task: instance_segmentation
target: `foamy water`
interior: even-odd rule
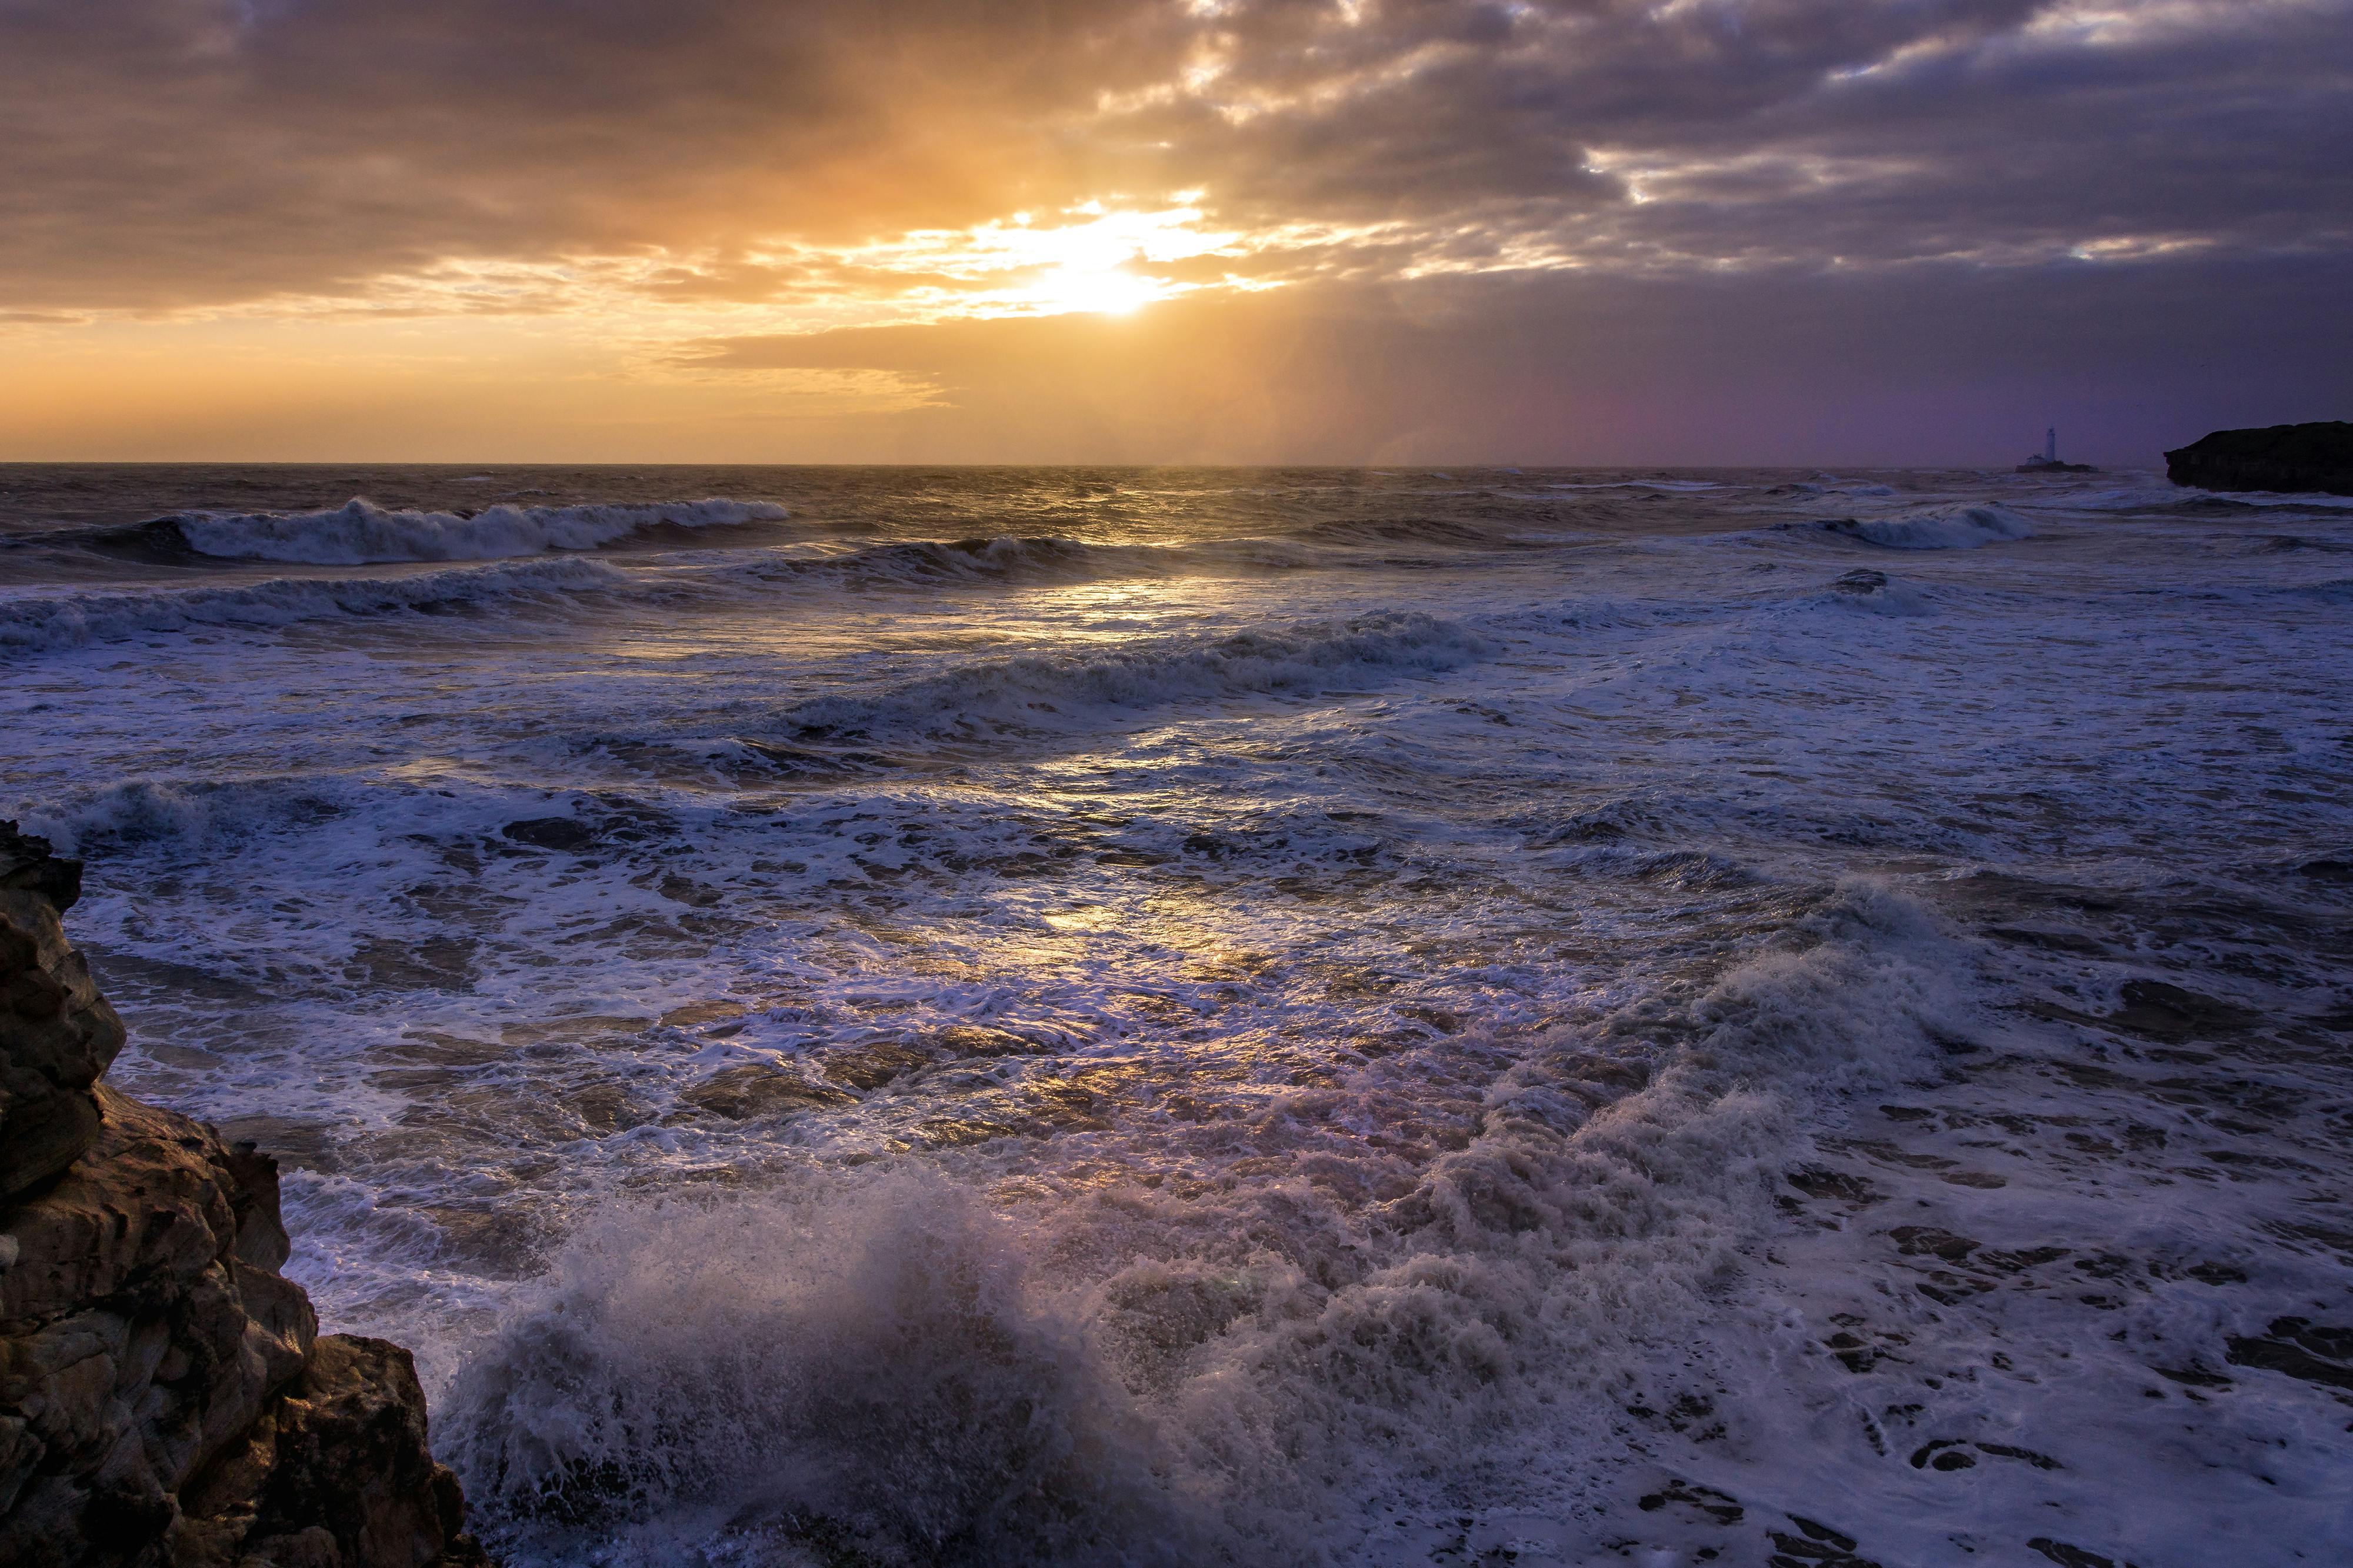
[[[2215,498],[2143,476],[832,470],[281,470],[0,469],[0,805],[90,862],[74,926],[134,1031],[118,1078],[281,1155],[298,1276],[328,1324],[415,1346],[480,1529],[514,1564],[1744,1563],[2334,1563],[2353,1522],[2353,1216],[2345,1202],[2353,999],[2352,508],[2327,498]]]

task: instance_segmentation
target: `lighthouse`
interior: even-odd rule
[[[2045,442],[2042,450],[2017,466],[2016,471],[2021,473],[2082,473],[2101,471],[2092,466],[2061,462],[2057,456],[2055,426],[2046,427]]]

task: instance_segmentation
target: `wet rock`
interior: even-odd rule
[[[1677,1479],[1672,1479],[1657,1492],[1644,1495],[1639,1499],[1639,1507],[1645,1511],[1656,1511],[1672,1504],[1686,1505],[1699,1511],[1719,1525],[1727,1527],[1738,1524],[1745,1516],[1745,1509],[1732,1496],[1712,1488]]]
[[[928,1065],[934,1059],[933,1053],[905,1042],[884,1041],[831,1051],[825,1057],[821,1070],[826,1079],[862,1091],[875,1089]]]
[[[2119,1568],[2114,1559],[2048,1537],[2036,1537],[2028,1542],[2028,1547],[2064,1568]]]
[[[2213,432],[2189,446],[2166,452],[2168,479],[2177,484],[2212,489],[2353,494],[2353,424],[2337,420]]]
[[[1909,1464],[1915,1469],[1931,1468],[1947,1473],[1974,1468],[1978,1460],[1968,1450],[1968,1446],[1957,1439],[1942,1439],[1925,1445],[1911,1455]]]
[[[2253,1020],[2244,1010],[2162,982],[2133,981],[2123,986],[2120,1008],[2102,1021],[2114,1027],[2164,1041],[2179,1042],[2245,1029]]]
[[[764,1063],[747,1063],[723,1069],[680,1094],[680,1100],[688,1106],[735,1121],[801,1110],[836,1107],[855,1100],[855,1095]]]
[[[0,1199],[9,1198],[60,1173],[98,1139],[100,1120],[92,1087],[121,1048],[125,1036],[121,1020],[98,992],[83,957],[66,941],[59,917],[79,896],[80,863],[55,858],[47,841],[22,834],[9,822],[0,824]]]
[[[278,1272],[289,1255],[275,1161],[250,1142],[230,1145],[203,1123],[121,1096],[95,1079],[121,1042],[121,1028],[66,940],[58,917],[79,886],[39,842],[0,827],[0,1070],[7,1088],[0,1141],[19,1183],[0,1196],[0,1560],[14,1568],[463,1568],[484,1561],[460,1531],[462,1507],[454,1479],[434,1468],[425,1445],[424,1402],[403,1352],[344,1352],[353,1342],[320,1341],[305,1293]]]
[[[1858,1544],[1854,1538],[1830,1526],[1795,1514],[1788,1516],[1797,1531],[1768,1531],[1777,1552],[1767,1560],[1771,1568],[1879,1568],[1878,1564],[1854,1554]]]
[[[2068,1256],[2069,1249],[2058,1246],[2005,1251],[1992,1250],[1984,1252],[1976,1259],[1976,1267],[2008,1274],[2018,1274],[2030,1271]]]
[[[304,1371],[272,1409],[183,1494],[187,1515],[176,1532],[184,1561],[282,1564],[438,1564],[440,1568],[474,1568],[489,1561],[463,1529],[464,1502],[455,1474],[433,1461],[427,1449],[425,1400],[407,1351],[381,1340],[339,1335],[320,1339]]]
[[[2058,1460],[2042,1453],[2013,1445],[1985,1442],[1978,1442],[1974,1446],[1981,1452],[1990,1456],[2012,1459],[2027,1463],[2039,1469],[2056,1470],[2065,1468]]]
[[[2189,1367],[2177,1368],[2158,1367],[2152,1368],[2160,1375],[2185,1387],[2221,1389],[2233,1386],[2232,1379],[2194,1363]]]
[[[1807,1167],[1791,1173],[1788,1178],[1789,1184],[1810,1198],[1820,1200],[1836,1200],[1860,1205],[1879,1202],[1883,1196],[1870,1182],[1861,1176],[1825,1167]]]
[[[585,852],[596,845],[597,836],[594,829],[574,818],[563,816],[522,820],[506,825],[501,831],[502,837],[512,842],[532,847],[575,854]]]
[[[1824,1344],[1848,1371],[1858,1373],[1869,1371],[1879,1360],[1883,1352],[1850,1331],[1841,1331],[1824,1341]]]
[[[2353,1391],[2353,1329],[2316,1325],[2300,1317],[2283,1317],[2271,1321],[2264,1336],[2233,1337],[2228,1341],[2227,1361],[2233,1365],[2279,1372],[2311,1383]]]
[[[959,1025],[945,1028],[931,1037],[942,1049],[958,1058],[993,1058],[1041,1054],[1049,1047],[1025,1037],[1006,1030],[979,1026]]]
[[[1907,1256],[1933,1256],[1948,1263],[1960,1264],[1981,1245],[1974,1240],[1933,1227],[1906,1226],[1894,1228],[1887,1233],[1896,1243],[1899,1253]]]

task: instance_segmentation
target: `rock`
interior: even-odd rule
[[[2170,1043],[2230,1035],[2254,1024],[2254,1016],[2244,1010],[2162,982],[2135,980],[2124,984],[2119,1010],[2100,1020],[2116,1028]]]
[[[681,1092],[679,1099],[686,1105],[734,1121],[781,1113],[834,1107],[852,1102],[855,1095],[763,1063],[746,1063],[721,1070],[705,1080]]]
[[[2282,1317],[2270,1322],[2266,1336],[2230,1337],[2226,1360],[2232,1364],[2278,1372],[2313,1383],[2353,1391],[2353,1329],[2316,1325],[2300,1317]]]
[[[462,1529],[464,1504],[454,1473],[432,1461],[427,1447],[425,1399],[407,1351],[381,1340],[342,1335],[321,1338],[301,1374],[270,1411],[183,1494],[186,1513],[174,1542],[183,1562],[252,1564],[438,1564],[442,1568],[468,1568],[489,1561]]]
[[[80,863],[54,858],[47,842],[17,832],[15,823],[0,823],[0,1201],[56,1176],[93,1143],[99,1133],[99,1114],[92,1087],[124,1043],[122,1022],[95,988],[84,959],[65,939],[58,915],[79,895]]]
[[[227,1144],[208,1126],[115,1093],[96,1079],[121,1044],[122,1029],[64,936],[58,916],[79,890],[79,865],[50,857],[47,845],[0,826],[0,1138],[12,1184],[0,1195],[0,1560],[14,1568],[465,1568],[486,1561],[461,1530],[463,1505],[454,1478],[429,1458],[423,1396],[406,1352],[379,1342],[317,1337],[315,1315],[302,1289],[278,1272],[289,1255],[275,1161],[250,1143]]]
[[[2168,479],[2178,484],[2223,490],[2257,490],[2353,494],[2353,424],[2339,420],[2215,432],[2187,447],[2167,452]]]
[[[1896,1227],[1887,1233],[1896,1243],[1900,1253],[1905,1256],[1933,1256],[1948,1263],[1958,1264],[1966,1261],[1969,1254],[1980,1246],[1977,1241],[1934,1227],[1907,1226]]]
[[[506,825],[501,831],[506,839],[527,847],[575,854],[584,853],[596,846],[597,836],[593,828],[571,817],[552,816],[522,820]]]

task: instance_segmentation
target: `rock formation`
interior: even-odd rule
[[[2221,490],[2257,490],[2353,494],[2353,422],[2312,423],[2213,432],[2188,447],[2166,452],[2168,477],[2174,483]]]
[[[125,1036],[59,923],[79,891],[79,866],[0,822],[0,1560],[14,1568],[478,1568],[488,1561],[463,1528],[458,1481],[427,1450],[425,1401],[407,1352],[381,1341],[321,1336],[305,1292],[278,1271],[288,1255],[274,1161],[249,1143],[227,1146],[206,1125],[115,1093],[99,1080]]]

